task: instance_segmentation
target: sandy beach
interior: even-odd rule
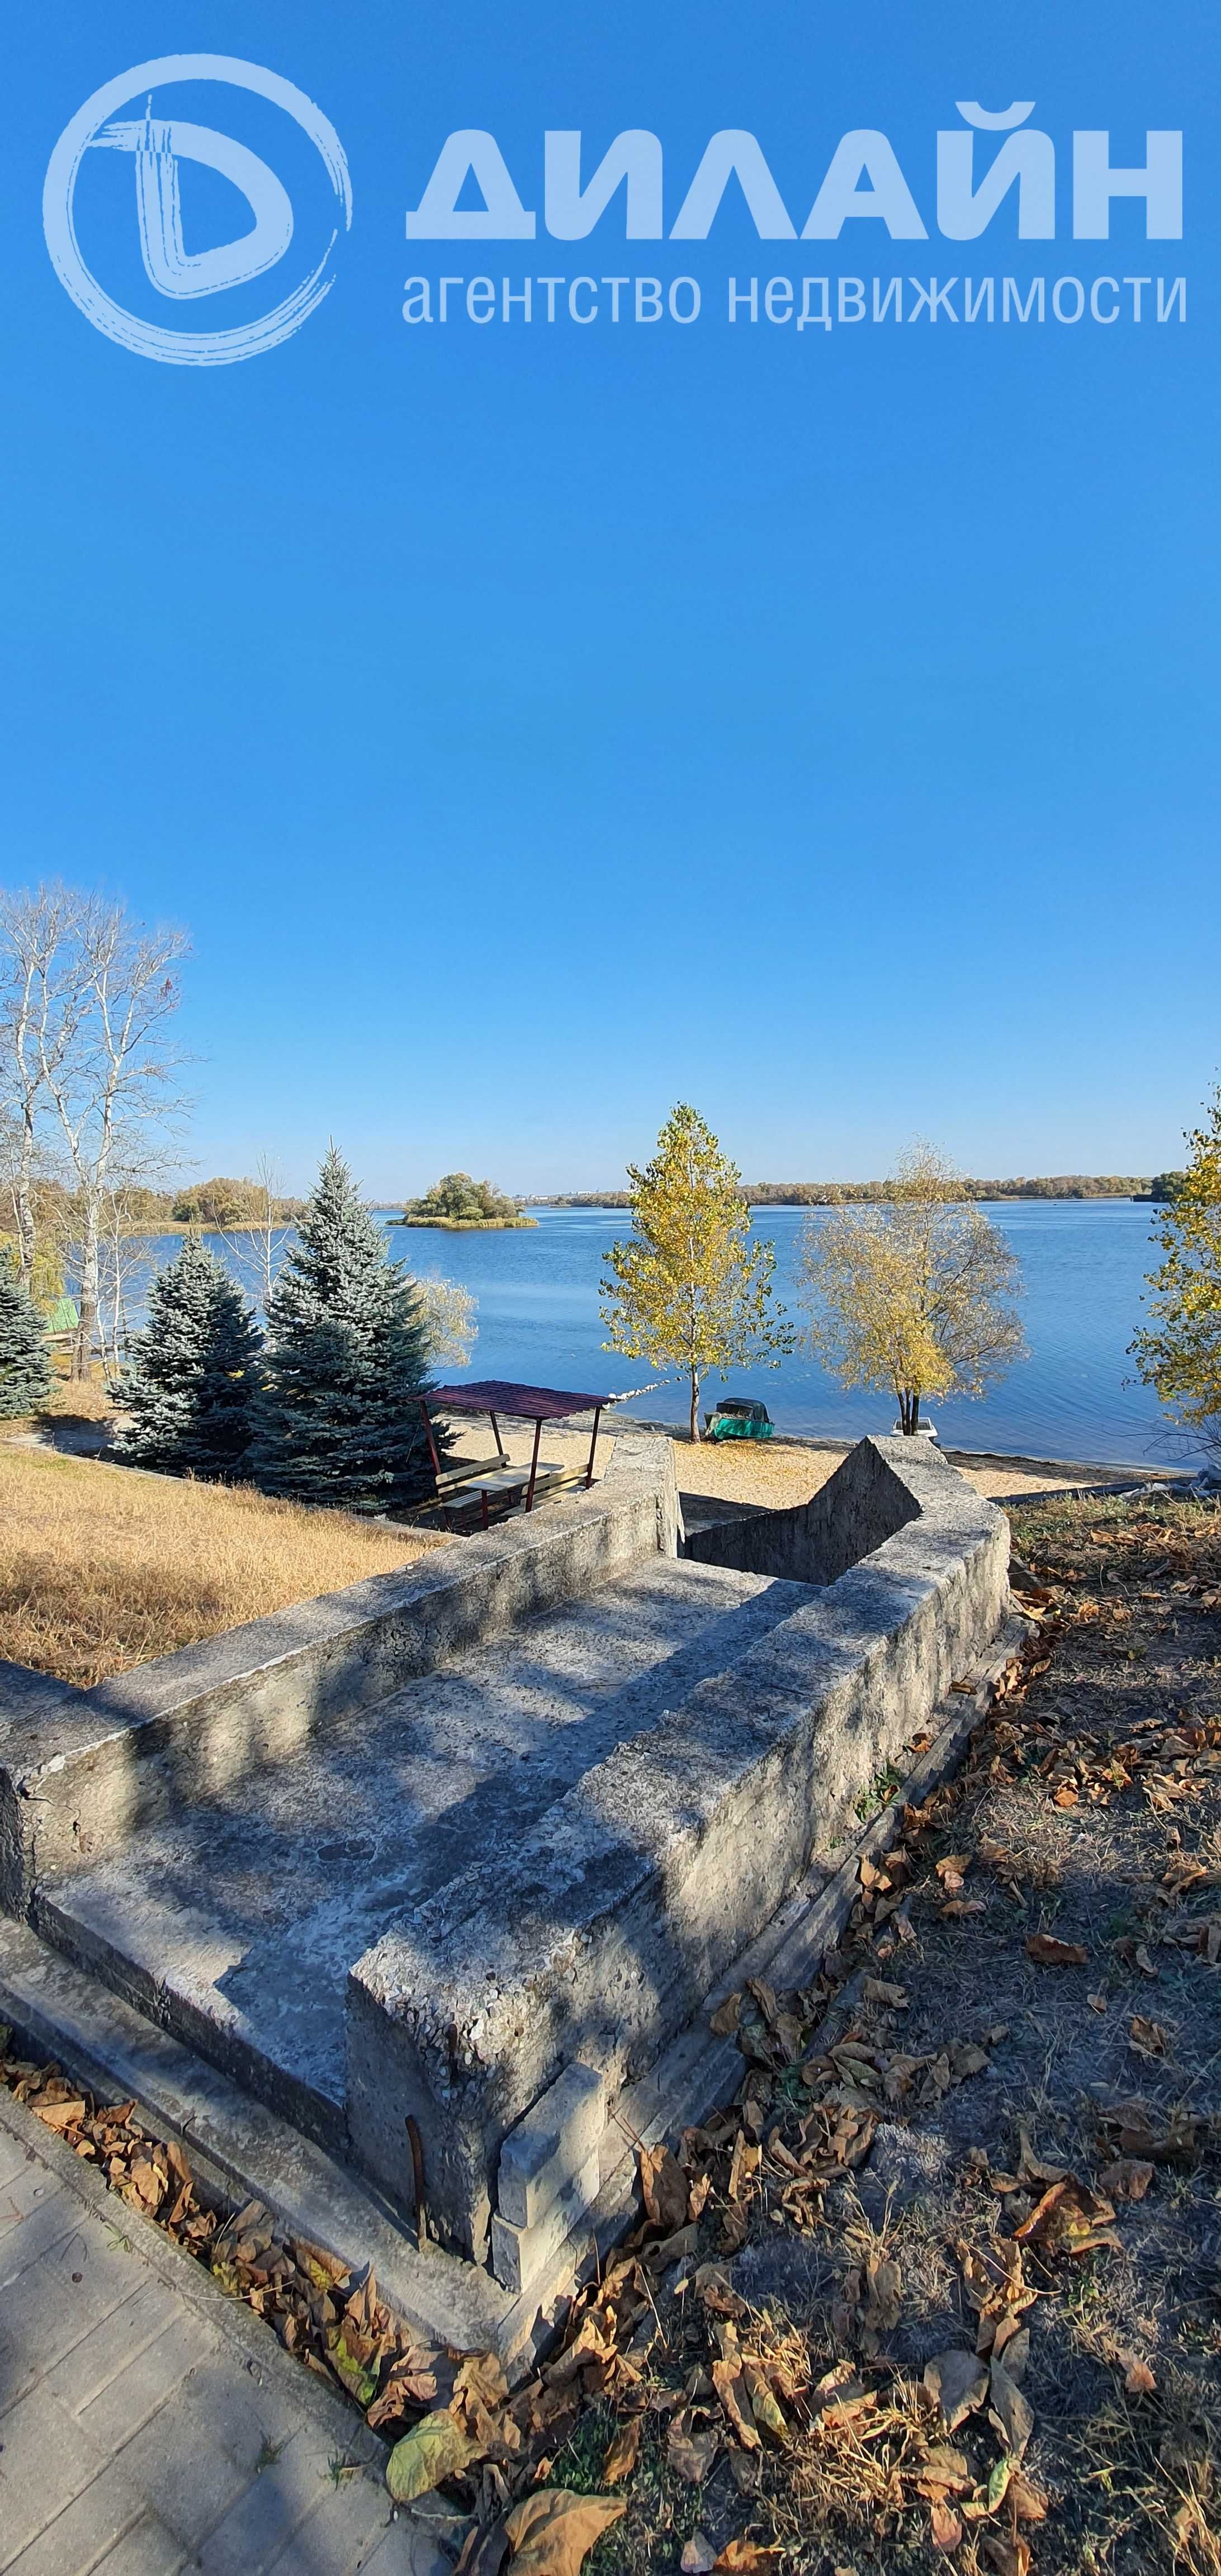
[[[660,1425],[647,1426],[675,1440],[678,1489],[699,1510],[706,1502],[779,1509],[804,1502],[830,1478],[852,1443],[795,1441],[694,1443]],[[979,1492],[991,1498],[1023,1498],[1112,1482],[1118,1486],[1138,1481],[1145,1471],[1089,1462],[1060,1462],[946,1450],[945,1455],[962,1470]],[[570,1467],[588,1456],[589,1430],[545,1425],[539,1459]],[[490,1427],[484,1418],[455,1424],[457,1456],[483,1459],[491,1454]],[[533,1427],[500,1421],[508,1456],[514,1464],[530,1457]],[[599,1440],[595,1473],[604,1473],[613,1437],[632,1428],[622,1417]]]

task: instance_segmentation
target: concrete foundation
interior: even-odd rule
[[[410,2121],[422,2146],[431,2229],[519,2308],[550,2280],[598,2192],[609,2120],[677,2045],[723,1971],[766,1932],[875,1778],[994,1639],[1007,1603],[1008,1524],[945,1461],[916,1442],[862,1441],[810,1505],[706,1528],[680,1557],[671,1442],[621,1438],[601,1486],[386,1576],[79,1694],[28,1676],[0,1695],[0,1899],[56,1953],[353,2176],[367,2175],[394,2225],[415,2217]]]

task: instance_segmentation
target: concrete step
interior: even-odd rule
[[[33,1915],[45,1937],[324,2146],[341,2148],[345,2135],[345,2008],[348,1971],[394,1919],[423,1902],[481,1857],[516,1844],[560,1796],[617,1746],[652,1727],[704,1678],[727,1670],[812,1597],[805,1585],[659,1557],[425,1676],[374,1708],[358,1708],[291,1759],[194,1796],[91,1869],[38,1888]]]

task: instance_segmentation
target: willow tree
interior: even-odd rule
[[[1199,1432],[1213,1451],[1221,1446],[1221,1090],[1216,1090],[1207,1106],[1203,1125],[1186,1136],[1190,1156],[1185,1172],[1163,1176],[1172,1186],[1169,1201],[1152,1235],[1164,1254],[1160,1266],[1149,1275],[1148,1323],[1138,1331],[1130,1348],[1142,1381],[1151,1384],[1179,1422]]]
[[[643,1170],[628,1166],[634,1234],[609,1250],[610,1277],[602,1281],[602,1315],[609,1332],[604,1347],[682,1372],[690,1389],[690,1435],[699,1441],[699,1388],[707,1371],[757,1364],[775,1367],[796,1340],[773,1296],[774,1251],[769,1241],[753,1241],[739,1173],[693,1108],[679,1103],[662,1127],[653,1159]]]
[[[918,1432],[922,1400],[958,1396],[977,1399],[1024,1350],[1021,1326],[1007,1301],[1021,1292],[1020,1266],[999,1231],[963,1193],[962,1180],[949,1162],[922,1144],[903,1158],[882,1202],[870,1205],[834,1203],[827,1218],[807,1221],[799,1261],[799,1279],[813,1317],[809,1337],[813,1354],[847,1386],[893,1391],[905,1435]]]

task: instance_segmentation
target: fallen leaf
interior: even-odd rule
[[[1098,2180],[1101,2190],[1113,2198],[1137,2201],[1143,2199],[1154,2176],[1153,2163],[1126,2156],[1116,2161],[1099,2173]]]
[[[970,2489],[974,2483],[974,2474],[964,2453],[947,2445],[937,2445],[928,2451],[918,2465],[915,2480],[919,2493],[931,2502],[948,2494],[959,2495]]]
[[[1024,2468],[1014,2467],[1007,2490],[1007,2500],[1019,2521],[1040,2522],[1046,2518],[1048,2510],[1048,2498],[1031,2480]]]
[[[877,2390],[865,2388],[859,2381],[848,2381],[837,2389],[817,2412],[816,2419],[819,2425],[831,2430],[841,2430],[852,2425],[861,2415],[872,2412],[878,2406]]]
[[[645,2258],[653,2270],[665,2271],[674,2263],[688,2258],[697,2251],[699,2240],[698,2225],[687,2223],[665,2238],[647,2247],[645,2251]]]
[[[998,2534],[988,2534],[983,2540],[983,2550],[1000,2576],[1028,2576],[1031,2560],[1030,2546],[1020,2534],[1011,2540]]]
[[[745,2449],[760,2448],[760,2436],[754,2421],[748,2393],[739,2360],[734,2356],[721,2358],[713,2363],[712,2374],[715,2390],[731,2428]]]
[[[981,2318],[976,2352],[984,2353],[990,2349],[998,2319],[1004,2311],[1020,2311],[1032,2305],[1037,2294],[1025,2285],[1020,2247],[1013,2240],[993,2239],[985,2248],[959,2247],[964,2287],[969,2304]]]
[[[1030,2333],[1028,2328],[1020,2326],[1016,2317],[1011,2313],[999,2319],[992,2347],[993,2363],[1003,2360],[1005,2368],[1011,2378],[1020,2381],[1028,2364],[1030,2349]]]
[[[1026,2125],[1019,2121],[1018,2130],[1020,2149],[1018,2180],[1022,2186],[1042,2190],[1067,2180],[1067,2169],[1044,2160],[1032,2145]]]
[[[750,2229],[749,2215],[745,2208],[735,2203],[727,2205],[721,2214],[721,2231],[718,2249],[724,2254],[731,2256],[741,2250],[745,2243]]]
[[[368,2409],[376,2399],[378,2391],[378,2370],[374,2361],[360,2350],[360,2341],[353,2342],[347,2335],[345,2324],[328,2327],[324,2340],[327,2358],[341,2383],[363,2409]]]
[[[908,1991],[898,1984],[871,1977],[866,1977],[862,1990],[864,2000],[898,2010],[905,2009],[909,2001]]]
[[[989,2399],[989,2420],[997,2431],[1009,2456],[1020,2460],[1028,2444],[1034,2425],[1033,2413],[1027,2400],[1002,2363],[994,2363],[991,2372]]]
[[[73,2098],[61,2102],[32,2101],[29,2106],[44,2124],[56,2131],[62,2131],[84,2120],[87,2106],[83,2098]]]
[[[1191,2162],[1198,2144],[1196,2122],[1192,2115],[1177,2109],[1164,2116],[1164,2124],[1156,2128],[1144,2103],[1132,2102],[1104,2114],[1104,2125],[1117,2131],[1122,2155],[1155,2162]]]
[[[702,2530],[696,2530],[684,2544],[680,2559],[681,2576],[709,2576],[716,2562],[716,2550]]]
[[[504,2525],[513,2554],[511,2565],[517,2576],[575,2576],[599,2536],[626,2512],[626,2500],[579,2494],[571,2490],[543,2488],[528,2495],[506,2515]]]
[[[788,2423],[764,2374],[751,2363],[743,2365],[743,2374],[755,2423],[782,2445],[787,2442],[789,2433]]]
[[[937,2403],[947,2431],[953,2432],[965,2418],[982,2404],[988,2385],[988,2372],[976,2355],[964,2349],[953,2348],[935,2356],[926,2363],[923,2374],[924,2384]]]
[[[947,2553],[958,2548],[963,2538],[963,2524],[959,2515],[947,2504],[934,2498],[930,2512],[930,2537],[933,2548]]]
[[[705,2170],[690,2187],[688,2195],[687,2217],[692,2224],[701,2216],[712,2191],[711,2175]]]
[[[973,2507],[974,2511],[986,2517],[996,2513],[1007,2496],[1015,2463],[1010,2456],[1006,2455],[994,2464],[989,2476],[986,2493],[981,2506]]]
[[[455,2576],[500,2576],[509,2554],[509,2545],[502,2521],[498,2519],[494,2523],[481,2525],[477,2519],[471,2523],[456,2564]]]
[[[936,1874],[948,1894],[958,1894],[971,1861],[971,1854],[948,1854],[938,1861],[935,1866]]]
[[[1105,2015],[1107,2008],[1107,1998],[1100,1992],[1093,1992],[1086,1995],[1086,2002],[1090,2009],[1100,2016]]]
[[[728,2542],[715,2561],[714,2576],[765,2576],[782,2554],[778,2546],[766,2546],[742,2535]]]
[[[1013,2231],[1015,2242],[1036,2242],[1048,2247],[1079,2255],[1103,2245],[1114,2247],[1119,2244],[1109,2225],[1115,2214],[1113,2204],[1071,2175],[1045,2192],[1029,2218]]]
[[[672,2420],[668,2433],[667,2452],[669,2466],[687,2483],[694,2486],[702,2484],[716,2459],[720,2441],[718,2429],[713,2424],[695,2430],[689,2410],[685,2409]]]
[[[719,2265],[710,2262],[700,2265],[694,2276],[694,2288],[703,2306],[712,2313],[739,2319],[748,2313],[748,2304],[733,2288],[726,2273]]]
[[[1120,2352],[1119,2359],[1125,2370],[1124,2388],[1128,2394],[1142,2396],[1156,2393],[1157,2384],[1155,2376],[1149,2365],[1133,2354]]]
[[[960,2082],[988,2069],[991,2063],[986,2049],[976,2043],[953,2042],[949,2051],[950,2070],[955,2081]]]
[[[386,2465],[386,2482],[395,2503],[407,2503],[450,2478],[461,2474],[478,2448],[472,2444],[448,2409],[441,2409],[425,2417],[395,2444]]]
[[[1165,2055],[1167,2046],[1167,2035],[1163,2027],[1155,2021],[1137,2015],[1132,2017],[1129,2027],[1130,2045],[1134,2052],[1147,2058],[1157,2058]]]
[[[728,1997],[710,2017],[709,2029],[717,2036],[731,2036],[739,2026],[740,2009],[742,1998],[740,1992],[735,1992]]]
[[[604,2483],[611,2487],[621,2483],[635,2467],[640,2448],[644,2422],[643,2416],[637,2415],[626,2419],[616,2430],[607,2452],[602,2471]]]
[[[1086,1965],[1089,1953],[1081,1944],[1062,1940],[1050,1934],[1038,1933],[1027,1938],[1025,1945],[1026,1953],[1036,1964],[1052,1967]]]
[[[371,2429],[375,2430],[411,2409],[432,2409],[443,2394],[442,2383],[451,2380],[452,2365],[447,2365],[446,2356],[421,2348],[400,2355],[393,2363],[376,2398],[368,2408],[366,2419]]]
[[[686,2177],[669,2147],[664,2144],[653,2149],[641,2149],[639,2157],[640,2181],[646,2214],[650,2223],[669,2234],[682,2228],[687,2218],[688,2185]]]

